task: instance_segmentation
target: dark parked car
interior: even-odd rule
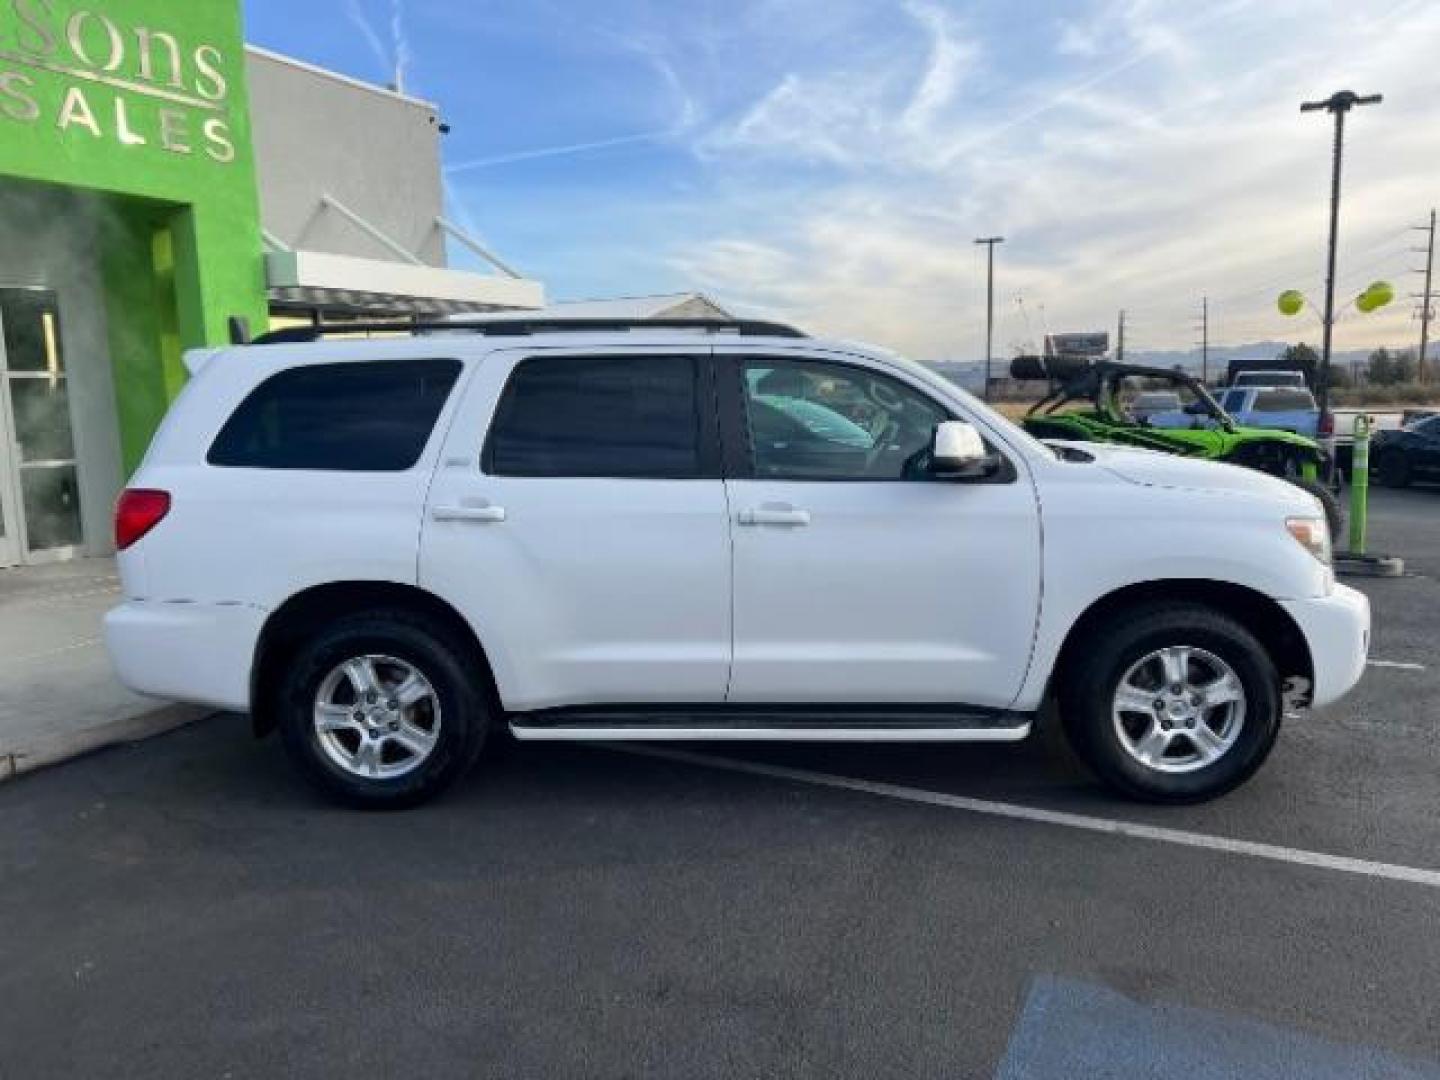
[[[1371,470],[1378,482],[1390,487],[1404,487],[1413,480],[1440,480],[1440,415],[1428,417],[1396,430],[1378,432],[1374,438],[1371,453]]]

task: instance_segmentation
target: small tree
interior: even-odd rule
[[[1369,383],[1376,386],[1387,386],[1397,382],[1396,359],[1386,347],[1380,347],[1373,351],[1368,359],[1367,372],[1367,378]]]
[[[1303,372],[1306,383],[1312,387],[1316,386],[1320,358],[1315,349],[1306,343],[1287,346],[1277,358],[1278,362],[1286,369],[1298,369]]]
[[[1394,384],[1407,384],[1416,380],[1416,363],[1414,354],[1411,350],[1405,349],[1392,354],[1392,371]]]

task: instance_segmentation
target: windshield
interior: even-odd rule
[[[1213,426],[1217,421],[1210,402],[1205,399],[1194,385],[1166,375],[1126,374],[1115,379],[1110,401],[1117,418],[1149,427],[1186,428]]]
[[[1299,372],[1272,371],[1274,372],[1251,372],[1239,374],[1235,379],[1233,385],[1248,387],[1271,386],[1304,386],[1304,374]]]
[[[1134,408],[1138,410],[1150,410],[1157,411],[1169,409],[1173,410],[1181,407],[1180,398],[1176,393],[1139,393],[1134,400]]]

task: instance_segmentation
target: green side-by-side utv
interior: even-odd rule
[[[1314,439],[1285,430],[1241,426],[1221,408],[1199,380],[1181,371],[1104,361],[1088,364],[1063,364],[1043,357],[1021,356],[1012,361],[1011,377],[1024,380],[1051,380],[1053,389],[1030,409],[1023,422],[1026,430],[1039,438],[1127,445],[1254,468],[1287,480],[1316,496],[1322,503],[1333,538],[1339,538],[1343,524],[1342,508],[1334,491],[1322,482],[1327,462],[1322,448]]]

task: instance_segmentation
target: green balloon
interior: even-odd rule
[[[1365,291],[1370,297],[1372,302],[1371,310],[1387,305],[1394,300],[1394,287],[1384,280],[1371,283]]]
[[[1354,303],[1357,309],[1363,313],[1369,313],[1375,310],[1379,305],[1375,296],[1367,290],[1359,295]]]
[[[1286,290],[1279,295],[1277,302],[1277,307],[1282,314],[1289,316],[1297,314],[1302,310],[1304,303],[1304,296],[1297,290]]]

